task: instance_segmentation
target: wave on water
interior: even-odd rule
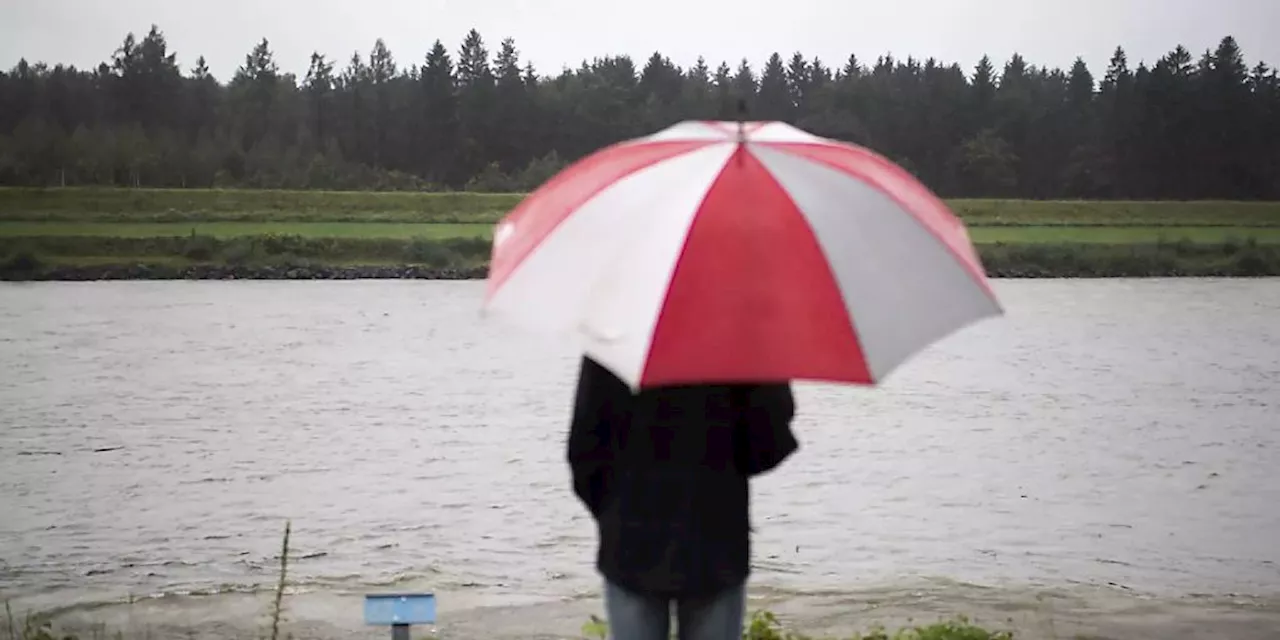
[[[596,533],[565,478],[561,438],[577,357],[537,341],[515,341],[473,319],[483,291],[477,284],[368,282],[351,283],[141,283],[5,288],[0,331],[28,337],[0,344],[0,358],[14,373],[0,389],[1,465],[0,493],[10,500],[0,521],[0,583],[18,610],[62,610],[68,623],[140,620],[185,640],[259,636],[256,620],[272,598],[284,519],[292,520],[287,630],[298,638],[361,637],[360,596],[370,591],[433,590],[440,594],[442,628],[455,637],[577,636],[582,618],[600,612],[598,577],[591,566]],[[797,426],[805,443],[795,460],[753,486],[753,607],[769,608],[804,632],[836,633],[960,613],[1016,627],[1022,640],[1053,626],[1059,637],[1142,637],[1280,638],[1280,560],[1272,533],[1280,526],[1280,434],[1275,424],[1280,278],[1264,281],[1078,281],[998,283],[1011,312],[1003,322],[976,328],[938,346],[876,394],[818,385],[797,385]],[[46,330],[48,317],[93,318]],[[902,577],[905,572],[950,576],[963,582]]]

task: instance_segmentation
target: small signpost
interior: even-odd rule
[[[434,624],[436,620],[436,599],[433,593],[393,593],[391,594],[370,594],[365,597],[364,612],[365,624],[370,625],[391,627],[393,640],[410,640],[409,627],[414,624]]]

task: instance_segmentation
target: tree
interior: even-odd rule
[[[753,109],[757,98],[758,84],[754,73],[745,57],[739,64],[733,78],[733,91],[735,99],[742,100],[749,110]],[[722,113],[722,118],[729,119],[734,117],[729,113]],[[725,105],[727,111],[730,106]]]
[[[513,172],[527,164],[532,158],[530,151],[535,119],[534,104],[520,64],[519,53],[512,38],[506,38],[501,43],[499,52],[494,61],[495,84],[493,121],[485,135],[493,141],[487,146],[487,157],[495,160],[504,171]]]
[[[759,90],[752,114],[753,119],[768,120],[794,120],[795,110],[791,88],[788,84],[786,71],[781,56],[776,51],[769,58],[760,77]]]
[[[276,95],[276,84],[279,80],[279,71],[268,41],[264,38],[246,55],[244,64],[238,69],[231,82],[234,104],[233,108],[239,116],[236,128],[241,132],[242,148],[249,149],[257,145],[271,128],[270,117],[274,99]]]
[[[397,78],[397,69],[394,58],[382,39],[378,37],[369,55],[368,76],[372,101],[371,119],[372,139],[372,161],[374,165],[398,167],[395,159],[396,155],[389,147],[389,134],[396,126],[393,110],[393,104],[395,100],[395,85]]]
[[[415,123],[416,139],[421,173],[429,182],[457,184],[459,177],[451,168],[452,150],[458,146],[459,124],[453,64],[449,54],[442,43],[437,39],[427,56],[419,74],[419,116],[410,120]]]
[[[324,55],[314,51],[310,59],[310,64],[304,80],[304,92],[308,103],[309,121],[309,130],[315,141],[324,141],[328,133],[327,123],[332,107],[332,99],[336,84],[333,72],[333,63],[328,61]]]
[[[797,51],[792,56],[786,70],[786,83],[792,111],[791,118],[798,120],[807,114],[807,109],[814,83],[812,72],[809,62],[804,58],[803,54]]]
[[[1012,195],[1016,186],[1017,177],[1014,168],[1017,159],[1007,142],[1000,138],[993,129],[985,129],[961,144],[956,150],[952,159],[953,169],[959,177],[959,183],[965,186],[962,195],[972,196],[977,195],[1004,197]]]
[[[739,99],[747,103],[751,119],[781,119],[823,136],[863,144],[901,164],[944,196],[997,196],[1041,198],[1280,198],[1280,80],[1271,64],[1247,61],[1237,40],[1227,36],[1201,55],[1178,45],[1152,63],[1133,65],[1119,46],[1099,79],[1080,58],[1063,71],[1038,65],[1018,54],[998,63],[985,56],[966,73],[957,63],[884,54],[868,65],[851,55],[835,69],[800,52],[772,55],[757,71],[747,62],[697,60],[684,70],[656,50],[639,65],[626,55],[602,55],[547,75],[540,75],[507,37],[492,57],[479,31],[469,31],[454,54],[437,40],[417,65],[401,65],[382,39],[366,53],[344,54],[343,66],[315,51],[300,79],[279,69],[267,40],[257,43],[228,82],[219,82],[199,56],[184,72],[162,31],[154,25],[141,39],[129,33],[108,59],[90,69],[22,60],[0,74],[0,184],[108,184],[138,186],[239,186],[346,189],[529,188],[586,153],[685,119],[737,119]]]
[[[494,91],[494,78],[489,62],[489,55],[482,36],[473,28],[468,34],[459,51],[456,69],[456,77],[459,105],[459,142],[461,146],[457,161],[466,174],[473,175],[488,165],[487,157],[496,145],[483,132],[489,128],[493,121]]]

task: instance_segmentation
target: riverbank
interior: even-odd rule
[[[482,279],[490,255],[492,224],[519,202],[524,193],[339,192],[189,189],[40,189],[0,188],[0,280],[240,279]],[[990,276],[1000,278],[1239,277],[1280,275],[1280,202],[1179,202],[954,200],[947,202],[965,222]]]
[[[315,280],[404,279],[456,280],[485,278],[488,240],[471,238],[427,239],[385,239],[270,237],[220,239],[201,236],[165,238],[59,237],[0,240],[0,281],[191,280]],[[1083,244],[1079,243],[991,244],[976,245],[989,276],[996,278],[1280,277],[1280,245],[1261,244],[1251,240],[1215,243],[1161,242],[1146,244]]]
[[[417,265],[324,265],[311,263],[254,265],[193,264],[184,266],[162,263],[133,263],[129,264],[68,265],[42,266],[34,270],[0,270],[0,281],[77,281],[144,280],[352,280],[365,279],[468,280],[483,279],[488,271],[483,267],[457,268],[439,268]]]
[[[772,612],[777,624],[761,625],[746,635],[747,640],[803,640],[807,638],[859,638],[868,640],[997,640],[1009,633],[1018,640],[1168,640],[1172,638],[1229,638],[1233,640],[1273,640],[1280,629],[1280,603],[1231,597],[1153,597],[1105,587],[1024,589],[930,582],[908,586],[835,592],[798,592],[752,587],[748,603],[749,612]],[[54,629],[81,639],[117,637],[165,640],[220,640],[231,637],[270,637],[271,597],[269,593],[155,598],[132,603],[63,610],[53,616]],[[594,595],[502,605],[473,598],[464,593],[437,592],[440,610],[435,637],[504,640],[598,638],[600,628],[590,623],[592,616],[604,616],[602,601]],[[385,639],[386,628],[364,626],[361,616],[362,596],[354,593],[312,592],[286,595],[279,636],[322,640]],[[925,627],[927,634],[895,636],[894,631]],[[414,627],[415,635],[426,634],[430,627]],[[966,626],[946,622],[968,619]],[[875,635],[878,628],[889,630],[887,635]]]
[[[177,223],[246,222],[493,223],[519,203],[525,193],[327,191],[298,191],[231,189],[36,188],[0,187],[0,222],[48,222]],[[987,199],[951,199],[946,202],[969,226],[1191,226],[1280,227],[1280,202],[1182,201],[1044,201]]]

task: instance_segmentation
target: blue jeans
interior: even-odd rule
[[[605,580],[605,604],[610,639],[615,640],[666,640],[670,639],[671,605],[675,605],[679,640],[741,640],[745,608],[745,584],[730,588],[710,596],[691,598],[669,598],[635,593]]]

